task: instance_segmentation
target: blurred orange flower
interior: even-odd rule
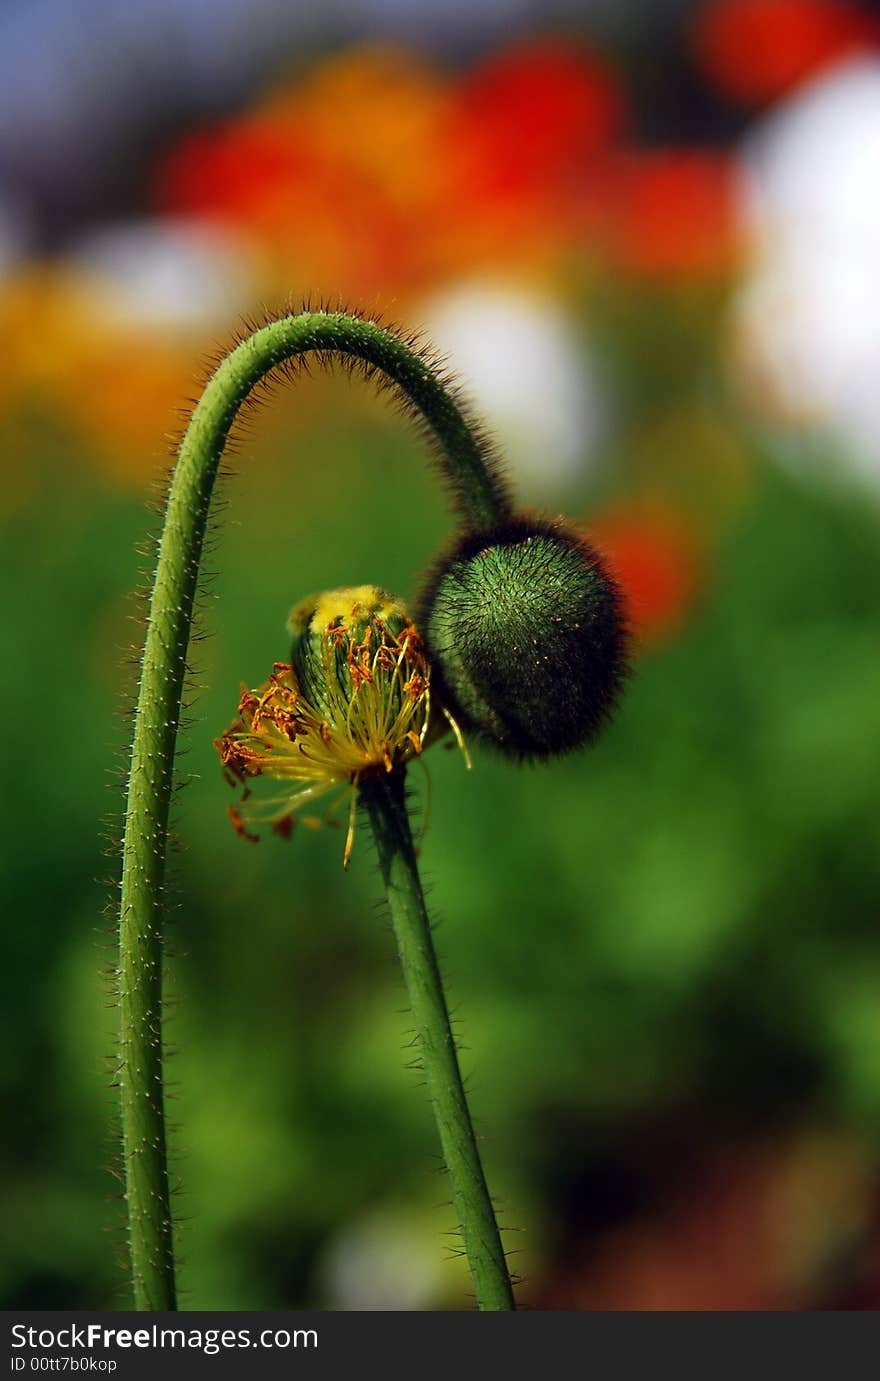
[[[81,437],[90,459],[115,477],[138,486],[169,458],[169,438],[198,385],[200,359],[207,354],[211,341],[190,333],[140,329],[133,323],[127,328],[106,312],[108,287],[98,278],[69,269],[60,263],[36,264],[8,283],[0,296],[0,329],[8,346],[0,398],[0,421],[13,420],[22,409],[53,410]],[[33,331],[34,320],[40,321],[40,332]]]
[[[842,0],[713,0],[696,15],[690,36],[695,58],[708,77],[732,100],[749,107],[773,101],[829,64],[877,44],[880,34],[877,18],[868,9]]]
[[[629,621],[637,646],[651,646],[677,632],[690,610],[703,583],[703,554],[695,530],[682,514],[669,507],[641,502],[620,503],[589,520],[589,536],[606,553],[612,571],[622,587]]]
[[[103,472],[140,489],[145,481],[160,474],[171,462],[172,450],[182,430],[184,417],[201,387],[200,358],[209,352],[190,341],[174,338],[165,342],[123,332],[103,339],[83,342],[57,390],[57,401],[64,407],[68,419],[81,434],[90,457]]]
[[[267,95],[253,111],[182,139],[164,160],[155,177],[155,199],[160,212],[211,217],[249,232],[273,258],[278,287],[306,292],[332,285],[333,293],[365,300],[382,294],[413,295],[450,278],[513,258],[533,264],[550,246],[557,251],[570,237],[574,190],[583,183],[590,161],[616,137],[623,123],[623,101],[613,77],[590,51],[561,40],[525,43],[494,56],[456,82],[396,47],[368,47],[334,56],[308,75]]]
[[[4,366],[0,374],[0,413],[36,402],[63,378],[71,360],[80,348],[84,334],[91,331],[92,315],[89,311],[87,285],[50,262],[33,261],[8,278],[0,291],[0,333],[4,342]],[[34,329],[34,322],[39,322],[39,330]]]
[[[253,112],[183,139],[168,155],[156,175],[155,196],[160,211],[208,216],[249,232],[271,256],[279,290],[325,290],[330,283],[334,293],[365,299],[390,286],[395,292],[419,285],[430,275],[427,254],[431,226],[443,210],[444,186],[436,152],[449,107],[445,83],[416,59],[394,48],[368,48],[337,56],[297,83],[270,93]]]
[[[596,185],[589,189],[586,209],[588,234],[595,234],[613,263],[629,273],[651,277],[703,276],[722,273],[734,267],[741,251],[743,234],[740,218],[740,172],[736,160],[725,151],[690,148],[665,148],[625,153],[612,162]]]

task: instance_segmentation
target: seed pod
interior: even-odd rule
[[[243,686],[236,719],[214,743],[229,784],[242,790],[241,800],[228,811],[238,833],[251,840],[259,837],[253,831],[265,824],[287,836],[302,811],[336,789],[349,790],[351,811],[344,856],[346,864],[351,851],[358,788],[368,779],[402,769],[428,745],[431,715],[430,672],[420,635],[401,601],[370,585],[310,596],[294,608],[287,624],[293,638],[291,663],[276,663],[268,680],[255,691]],[[251,791],[255,779],[263,777],[280,783],[279,793],[270,798]]]
[[[413,648],[420,647],[420,641],[403,602],[375,585],[364,585],[307,596],[294,607],[288,619],[288,630],[292,637],[291,664],[302,694],[311,705],[331,722],[345,715],[348,703],[373,676],[373,669],[392,672],[398,652],[398,640],[408,633]],[[390,698],[389,711],[396,713],[401,708],[405,677],[389,675],[387,689]],[[377,654],[381,665],[375,669]]]
[[[615,707],[626,671],[627,640],[620,593],[599,552],[580,536],[556,523],[515,517],[489,532],[463,534],[436,563],[421,597],[418,618],[433,667],[436,689],[463,727],[479,733],[511,757],[538,759],[558,754],[592,742]]]

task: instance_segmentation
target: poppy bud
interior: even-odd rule
[[[419,616],[440,697],[464,728],[478,732],[511,757],[543,758],[591,743],[615,707],[626,671],[627,640],[620,593],[599,552],[580,536],[555,523],[514,517],[491,531],[461,535],[436,564],[421,598]]]

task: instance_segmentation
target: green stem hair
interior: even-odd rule
[[[170,1310],[176,1307],[172,1226],[167,1168],[161,1021],[163,950],[162,894],[174,760],[198,576],[208,515],[220,458],[239,409],[267,374],[316,351],[320,359],[342,356],[389,382],[434,437],[441,468],[466,526],[474,529],[500,522],[509,511],[508,500],[486,444],[466,416],[440,371],[398,336],[374,323],[340,313],[319,311],[281,318],[255,331],[222,361],[203,392],[184,435],[170,488],[152,592],[136,710],[124,829],[119,949],[120,1069],[123,1151],[135,1304],[139,1310]]]
[[[419,875],[406,804],[403,771],[397,771],[362,785],[360,798],[369,815],[415,1025],[416,1038],[451,1186],[458,1222],[475,1289],[478,1308],[487,1312],[516,1309],[505,1256],[477,1145],[463,1084]]]

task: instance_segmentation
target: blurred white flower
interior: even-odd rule
[[[744,153],[749,178],[748,215],[755,234],[756,260],[734,310],[740,357],[749,380],[777,418],[825,430],[877,482],[880,477],[880,60],[862,58],[836,67],[779,107],[747,141]]]
[[[343,1311],[418,1311],[433,1307],[442,1284],[441,1273],[429,1248],[433,1245],[421,1222],[405,1221],[390,1215],[369,1218],[351,1226],[329,1246],[318,1269],[328,1308]]]
[[[233,235],[195,221],[157,219],[103,226],[86,234],[67,251],[68,264],[94,279],[96,294],[92,299],[93,308],[112,324],[156,330],[225,327],[250,303],[256,280],[248,253]]]
[[[460,284],[425,303],[416,315],[422,319],[427,335],[445,357],[499,444],[514,479],[530,499],[543,502],[565,492],[589,465],[602,428],[602,402],[586,339],[565,308],[553,299],[514,284],[482,281]]]

